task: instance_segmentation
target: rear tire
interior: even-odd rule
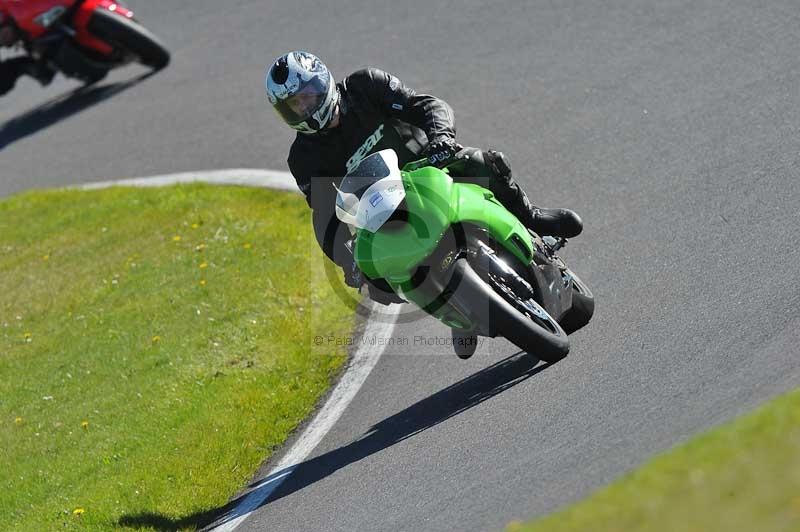
[[[593,315],[595,307],[595,301],[592,293],[588,286],[571,270],[566,270],[573,278],[572,306],[562,318],[560,324],[566,333],[570,334],[580,329],[589,323]]]
[[[110,12],[104,9],[96,9],[93,14],[88,26],[91,33],[115,47],[135,55],[140,63],[156,70],[164,69],[170,62],[170,53],[157,37],[137,22],[121,15]]]

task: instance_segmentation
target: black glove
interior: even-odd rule
[[[463,147],[452,138],[447,136],[441,136],[430,141],[422,153],[428,157],[430,164],[437,167],[451,160]]]

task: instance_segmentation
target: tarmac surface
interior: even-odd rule
[[[429,318],[398,324],[390,346],[348,409],[311,456],[239,530],[462,530],[499,530],[511,521],[544,515],[585,496],[662,451],[800,384],[800,141],[800,9],[796,2],[696,1],[475,1],[374,3],[345,0],[323,6],[316,2],[129,0],[140,19],[170,46],[174,62],[165,70],[142,80],[145,70],[134,66],[115,72],[99,86],[74,93],[78,84],[60,78],[45,90],[26,79],[0,101],[0,197],[29,188],[214,168],[266,168],[283,170],[292,134],[268,108],[263,89],[264,67],[280,54],[296,47],[318,53],[338,78],[365,65],[392,71],[411,87],[443,97],[454,107],[462,144],[501,149],[510,156],[516,175],[537,205],[572,207],[583,216],[586,231],[568,244],[563,256],[596,294],[595,320],[573,336],[570,356],[547,367],[502,340],[487,340],[472,359],[461,362],[443,342],[450,337],[446,327]]]

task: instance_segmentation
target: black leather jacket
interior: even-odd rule
[[[288,159],[289,168],[313,211],[315,234],[324,252],[340,266],[346,266],[353,260],[342,253],[340,243],[349,236],[335,217],[336,190],[331,183],[338,184],[343,176],[369,154],[388,148],[395,149],[401,165],[419,158],[419,154],[429,141],[441,136],[455,138],[455,127],[453,111],[447,103],[431,95],[419,94],[407,87],[396,77],[378,69],[369,68],[353,73],[337,85],[340,93],[340,122],[338,126],[315,134],[298,133],[292,145]]]

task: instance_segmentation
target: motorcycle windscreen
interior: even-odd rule
[[[392,215],[405,197],[405,190],[403,186],[396,153],[391,148],[373,154],[366,158],[352,171],[345,176],[337,189],[336,212],[337,218],[346,224],[375,233]]]

